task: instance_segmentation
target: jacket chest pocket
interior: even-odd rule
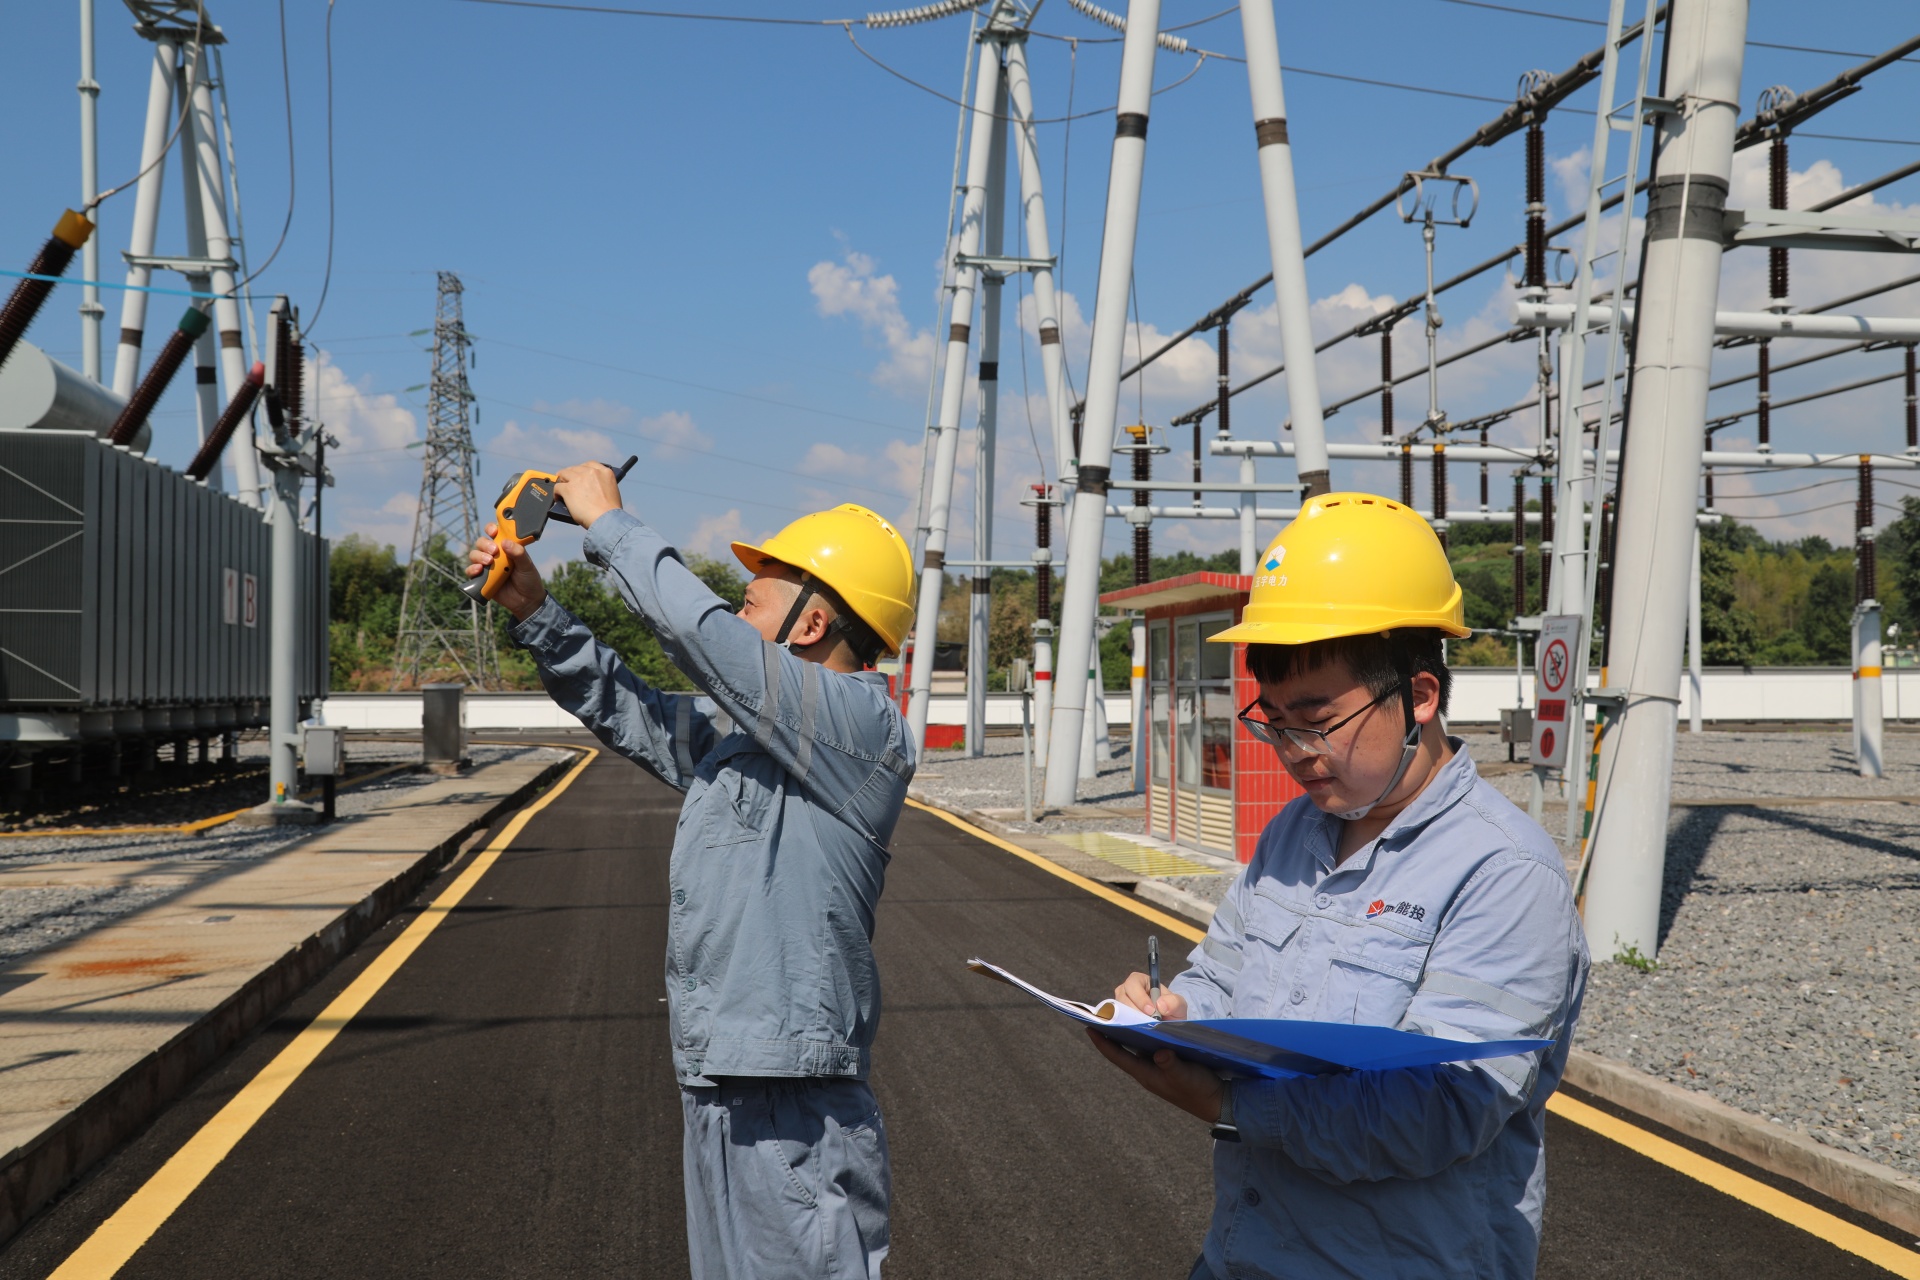
[[[723,763],[703,796],[704,842],[709,847],[735,845],[767,837],[774,820],[781,771],[776,761],[762,753],[749,751],[736,754]]]
[[[1403,1019],[1422,980],[1432,939],[1408,936],[1369,924],[1331,956],[1321,1006],[1323,1018],[1357,1024],[1397,1027]]]
[[[1242,948],[1242,965],[1234,986],[1233,1016],[1257,1018],[1301,1016],[1299,1006],[1290,1002],[1293,986],[1288,979],[1300,962],[1298,937],[1303,919],[1301,914],[1255,895],[1242,929],[1247,939]]]

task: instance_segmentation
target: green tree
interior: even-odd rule
[[[1901,500],[1901,514],[1881,531],[1876,546],[1879,586],[1886,619],[1900,624],[1904,643],[1920,637],[1920,497],[1907,496]]]
[[[1727,543],[1731,540],[1708,531],[1703,532],[1701,547],[1701,607],[1702,661],[1710,665],[1750,665],[1757,661],[1760,649],[1759,623],[1751,611],[1739,603],[1735,583],[1734,559]]]
[[[1825,664],[1845,664],[1850,662],[1854,582],[1851,572],[1829,559],[1816,570],[1809,585],[1805,616],[1799,629],[1801,637],[1815,656],[1814,661]]]
[[[329,572],[330,598],[330,687],[340,690],[385,688],[390,674],[404,573],[393,547],[377,544],[353,532],[331,546]]]

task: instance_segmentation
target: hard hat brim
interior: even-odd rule
[[[1297,645],[1362,635],[1384,634],[1396,630],[1420,628],[1438,630],[1452,638],[1466,638],[1472,634],[1471,630],[1450,619],[1402,615],[1372,623],[1357,622],[1351,619],[1341,620],[1243,621],[1208,638],[1208,643],[1227,643]]]

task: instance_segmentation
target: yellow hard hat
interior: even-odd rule
[[[1209,638],[1213,641],[1288,645],[1409,628],[1433,628],[1459,638],[1471,634],[1464,622],[1463,596],[1440,542],[1425,520],[1404,505],[1377,495],[1344,491],[1310,498],[1300,513],[1274,540],[1257,566],[1242,622]]]
[[[732,542],[732,551],[748,570],[758,572],[767,559],[801,570],[831,590],[858,619],[872,629],[890,655],[897,653],[914,620],[917,580],[908,543],[891,523],[865,507],[851,503],[803,516],[760,545]]]

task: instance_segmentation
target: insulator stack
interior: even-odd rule
[[[1539,589],[1542,613],[1546,613],[1553,570],[1553,562],[1555,522],[1554,498],[1556,478],[1552,472],[1543,472],[1540,484],[1541,534],[1539,542]]]
[[[1915,345],[1910,343],[1905,347],[1904,366],[1906,449],[1909,453],[1920,452],[1920,398],[1917,398],[1916,357]]]
[[[1762,338],[1757,342],[1757,427],[1758,449],[1764,453],[1771,450],[1770,340]]]
[[[900,10],[868,14],[862,21],[862,25],[871,30],[899,27],[932,21],[970,11],[978,6],[981,0],[941,0],[941,2]]]
[[[1085,411],[1085,404],[1082,402],[1073,406],[1070,411],[1070,420],[1073,448],[1076,465],[1082,450],[1082,441]]]
[[[1447,512],[1448,480],[1444,441],[1436,440],[1433,446],[1431,462],[1432,497],[1432,523],[1443,550],[1449,546]]]
[[[1482,512],[1490,511],[1490,485],[1489,464],[1483,461],[1479,466],[1479,505]],[[1479,443],[1484,450],[1489,444],[1489,431],[1487,427],[1481,427]]]
[[[1787,209],[1789,176],[1787,139],[1783,134],[1778,134],[1772,139],[1769,156],[1769,191],[1770,207],[1775,210]],[[1776,305],[1785,304],[1789,295],[1789,270],[1788,249],[1778,246],[1769,248],[1769,278],[1771,298]]]
[[[1202,420],[1196,417],[1193,423],[1192,479],[1196,485],[1203,481],[1203,459]],[[1194,504],[1197,508],[1203,504],[1203,492],[1197,489],[1193,493]]]
[[[1030,486],[1038,500],[1035,506],[1035,546],[1039,549],[1049,549],[1051,521],[1050,486],[1043,484]],[[1051,621],[1051,607],[1052,567],[1050,563],[1041,563],[1036,568],[1036,615],[1040,620]]]
[[[1400,463],[1400,484],[1402,504],[1410,509],[1414,507],[1414,463],[1411,443],[1403,442],[1401,446]]]
[[[1863,454],[1859,456],[1858,493],[1856,516],[1856,584],[1855,603],[1878,598],[1875,557],[1873,468],[1870,455]]]
[[[186,472],[193,480],[204,481],[218,463],[225,448],[235,431],[252,410],[265,381],[264,363],[255,362],[242,386],[220,417],[188,467]]]
[[[107,436],[108,442],[114,445],[128,445],[134,440],[197,341],[209,329],[210,321],[207,313],[195,307],[189,307],[138,385]]]
[[[4,365],[54,288],[53,279],[21,279],[0,311],[0,368]],[[57,277],[62,275],[77,251],[84,246],[94,230],[94,224],[81,214],[67,209],[58,221],[53,233],[26,269],[29,276]]]
[[[1381,427],[1383,437],[1391,437],[1394,433],[1394,414],[1391,336],[1390,330],[1384,328],[1381,333]]]
[[[304,428],[304,344],[296,339],[288,341],[289,363],[284,376],[287,390],[286,410],[288,432],[296,435]]]
[[[1146,489],[1135,489],[1132,504],[1143,518],[1133,523],[1132,533],[1133,549],[1133,585],[1145,585],[1151,578],[1151,526],[1145,518],[1152,497]],[[1151,479],[1151,451],[1148,428],[1142,424],[1125,428],[1132,441],[1132,479],[1143,483]],[[1196,437],[1199,428],[1196,422]]]
[[[1525,489],[1525,475],[1516,471],[1513,484],[1512,572],[1513,594],[1513,616],[1517,618],[1527,615]]]
[[[1547,250],[1545,190],[1545,151],[1542,121],[1536,118],[1528,124],[1526,136],[1526,198],[1525,287],[1543,289],[1546,285],[1546,264]]]
[[[1711,514],[1716,509],[1713,470],[1711,463],[1705,459],[1710,458],[1713,450],[1713,436],[1710,431],[1703,438],[1703,465],[1704,509]]]
[[[1229,418],[1230,392],[1229,322],[1223,321],[1219,327],[1217,337],[1218,360],[1216,421],[1218,434],[1223,437],[1231,435]],[[1196,494],[1196,504],[1200,500]]]

